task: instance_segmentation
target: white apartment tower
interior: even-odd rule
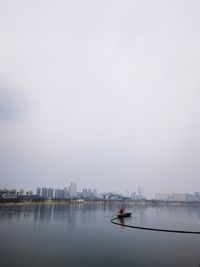
[[[69,194],[70,198],[74,198],[77,197],[77,184],[72,182],[71,183],[69,187]]]

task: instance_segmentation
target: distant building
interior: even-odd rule
[[[19,196],[25,195],[25,193],[23,189],[20,189],[18,193]]]
[[[159,193],[155,195],[155,199],[157,200],[166,201],[187,201],[185,202],[197,201],[196,197],[195,199],[195,193],[194,195],[187,193]]]
[[[79,199],[83,199],[83,195],[82,192],[77,192],[77,198]]]
[[[3,198],[3,194],[7,193],[9,191],[6,189],[0,189],[0,199]]]
[[[139,199],[143,199],[144,197],[144,188],[140,186],[139,188],[138,186],[138,193]]]
[[[41,194],[41,188],[37,188],[37,191],[36,193],[39,197]]]
[[[82,197],[85,199],[92,199],[97,198],[97,190],[95,189],[91,190],[93,189],[88,189],[84,188],[82,192]]]
[[[90,197],[90,200],[93,196],[92,189],[88,189],[87,194],[89,199]]]
[[[200,192],[194,192],[194,200],[200,202]]]
[[[64,199],[64,191],[65,190],[57,189],[55,191],[55,198],[58,199]]]
[[[47,197],[48,199],[52,199],[53,197],[54,190],[52,188],[48,188],[47,193]]]
[[[15,193],[6,193],[2,195],[2,198],[5,199],[9,200],[13,199],[17,199],[17,194]]]
[[[138,196],[136,193],[137,192],[132,192],[131,195],[131,199],[134,200],[138,200],[139,197]]]
[[[55,198],[57,199],[58,198],[60,189],[55,189]]]
[[[59,197],[60,199],[64,199],[64,190],[63,189],[59,191]]]
[[[44,188],[43,186],[42,191],[42,195],[41,193],[42,197],[47,198],[48,194],[48,192],[47,188]]]
[[[94,189],[93,192],[93,197],[96,198],[97,198],[97,189]]]
[[[73,198],[77,197],[77,187],[76,183],[74,183],[72,182],[69,187],[69,194],[70,198]]]
[[[64,189],[64,199],[68,199],[69,197],[69,189],[70,188],[66,187]]]
[[[123,199],[123,195],[118,194],[114,193],[107,193],[103,195],[103,198],[106,200],[122,200]]]
[[[130,195],[129,190],[126,190],[125,195],[125,197],[128,197],[129,199]]]
[[[84,188],[82,192],[82,195],[85,200],[87,197],[87,189]]]

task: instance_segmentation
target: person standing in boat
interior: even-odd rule
[[[125,210],[122,206],[119,210],[119,214],[122,215],[125,213]]]

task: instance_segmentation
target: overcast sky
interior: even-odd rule
[[[200,30],[200,1],[196,0],[164,1],[156,0],[104,1],[28,0],[0,0],[0,187],[34,189],[38,186],[62,188],[72,181],[77,182],[79,189],[86,187],[96,188],[100,191],[136,191],[139,186],[143,186],[147,197],[157,192],[187,192],[200,191]]]

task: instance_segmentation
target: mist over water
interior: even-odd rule
[[[1,259],[1,264],[6,267],[19,266],[52,266],[86,267],[95,266],[99,267],[108,266],[137,266],[148,266],[152,267],[159,266],[179,266],[184,267],[199,266],[200,262],[199,250],[200,244],[200,237],[195,235],[190,235],[154,232],[125,228],[111,224],[110,220],[119,207],[119,204],[91,204],[45,205],[22,205],[0,206],[0,234],[2,242],[0,243]],[[127,218],[125,223],[149,227],[147,226],[162,228],[173,228],[179,230],[199,230],[200,208],[197,206],[184,206],[180,207],[172,206],[158,207],[127,205],[127,209],[133,210],[133,218]]]

